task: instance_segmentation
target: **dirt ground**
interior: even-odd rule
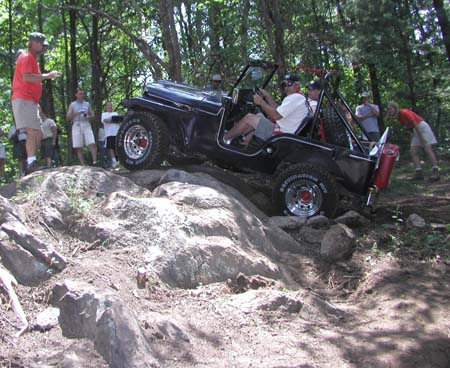
[[[117,250],[95,249],[77,254],[66,270],[41,286],[34,288],[18,286],[18,294],[30,321],[47,306],[50,290],[56,281],[67,278],[80,279],[114,291],[130,305],[138,317],[163,367],[269,367],[273,368],[352,367],[398,367],[403,368],[450,367],[450,231],[441,225],[450,225],[450,179],[447,173],[439,183],[420,184],[420,192],[390,192],[381,197],[376,213],[371,216],[368,224],[355,230],[358,234],[357,249],[350,260],[333,265],[321,261],[315,249],[305,250],[304,254],[284,254],[281,261],[299,286],[294,290],[261,278],[258,291],[245,286],[236,289],[236,280],[198,287],[194,290],[169,289],[160,285],[140,289],[136,288],[133,250]],[[85,360],[84,367],[101,367],[106,365],[88,343],[79,344],[63,337],[59,326],[47,332],[30,331],[16,339],[17,322],[6,295],[0,296],[0,367],[70,367],[63,355],[76,350]],[[299,313],[280,310],[256,310],[250,307],[259,293],[277,290],[299,297],[304,303]],[[187,338],[167,339],[144,322],[148,312],[159,312],[169,315],[187,334]],[[425,218],[430,227],[410,237],[405,237],[404,221],[413,212]],[[433,238],[442,244],[431,243],[426,253],[410,242]],[[67,247],[69,253],[76,243]]]

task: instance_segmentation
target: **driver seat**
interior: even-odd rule
[[[301,132],[308,126],[313,122],[314,118],[314,113],[313,115],[310,111],[306,116],[301,122],[297,128],[294,133],[296,135],[300,135]]]

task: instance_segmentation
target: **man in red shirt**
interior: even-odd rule
[[[393,102],[388,102],[387,109],[386,119],[395,119],[408,129],[412,130],[413,134],[410,145],[410,153],[416,169],[415,180],[423,180],[424,176],[420,162],[419,153],[420,148],[423,148],[432,165],[432,174],[430,178],[431,181],[436,181],[440,179],[440,176],[437,159],[432,149],[432,145],[437,143],[435,136],[428,123],[424,121],[424,119],[409,109],[400,109],[397,103]]]
[[[21,129],[25,129],[27,136],[26,144],[27,160],[27,174],[37,170],[39,166],[36,159],[36,151],[40,144],[42,134],[41,129],[41,119],[39,115],[38,107],[42,92],[42,81],[60,76],[60,72],[52,71],[48,73],[41,73],[37,61],[37,57],[45,52],[45,49],[48,44],[44,34],[38,32],[34,32],[29,35],[28,47],[27,50],[21,53],[16,62],[16,68],[13,80],[12,89],[12,108],[17,130]]]

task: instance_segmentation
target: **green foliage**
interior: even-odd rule
[[[245,59],[258,58],[271,60],[282,59],[290,71],[298,64],[318,68],[337,68],[341,73],[341,91],[354,108],[358,103],[358,89],[371,90],[376,81],[382,106],[394,99],[403,107],[412,107],[431,124],[442,141],[450,137],[450,80],[448,76],[449,65],[432,0],[418,1],[382,0],[376,3],[361,0],[337,1],[308,1],[292,0],[270,1],[236,0],[204,0],[200,1],[173,1],[175,28],[180,48],[179,60],[183,82],[205,86],[211,74],[219,72],[224,76],[224,88],[229,89],[241,69]],[[154,63],[140,50],[143,43],[163,62],[162,78],[170,78],[170,55],[167,51],[170,46],[164,43],[162,32],[170,26],[161,19],[159,8],[170,4],[161,0],[119,1],[15,0],[9,10],[9,2],[0,2],[0,59],[3,67],[0,71],[0,128],[7,131],[13,122],[10,105],[12,72],[17,51],[25,47],[29,31],[42,30],[47,36],[51,46],[45,56],[45,69],[63,71],[63,77],[51,82],[53,89],[54,118],[63,131],[64,137],[69,138],[70,126],[64,118],[68,103],[73,99],[72,82],[76,75],[72,65],[77,64],[77,83],[83,86],[91,103],[97,101],[96,110],[108,100],[112,101],[116,111],[123,112],[120,105],[121,100],[141,93],[143,86],[159,76]],[[386,122],[393,128],[390,140],[400,144],[407,153],[408,140],[404,130],[394,122]],[[261,11],[264,4],[269,6],[269,14],[273,17],[279,11],[281,23],[268,28],[262,18]],[[277,28],[284,36],[284,55],[279,55],[270,45]],[[76,5],[74,34],[70,29],[69,7],[72,3]],[[9,155],[7,165],[7,174],[12,178],[15,164]],[[310,73],[299,72],[304,85],[316,76]],[[76,39],[76,60],[71,59],[70,41]],[[375,67],[378,80],[373,80],[367,67],[369,63]],[[94,63],[100,67],[98,79],[94,78]],[[98,19],[98,33],[93,32],[94,19]],[[360,66],[357,77],[352,67],[355,63]],[[93,44],[98,48],[99,55],[93,55]],[[242,12],[248,3],[248,17]],[[9,152],[12,147],[4,141]],[[445,7],[449,15],[448,1]],[[137,42],[129,34],[139,38]]]
[[[68,178],[63,189],[64,192],[68,198],[70,208],[78,215],[83,216],[88,214],[94,205],[95,203],[93,199],[82,198],[85,191],[80,185],[74,178]]]

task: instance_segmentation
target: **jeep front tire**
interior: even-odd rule
[[[162,120],[154,114],[147,112],[131,112],[126,115],[124,121],[120,127],[116,137],[116,151],[118,155],[120,163],[129,170],[135,170],[158,167],[162,162],[166,156],[168,149],[168,135],[167,130]]]
[[[281,214],[290,216],[309,217],[322,214],[328,217],[333,217],[337,207],[338,199],[337,186],[334,177],[328,173],[325,169],[306,164],[296,164],[284,170],[279,176],[276,181],[273,192],[273,200],[278,209]]]

